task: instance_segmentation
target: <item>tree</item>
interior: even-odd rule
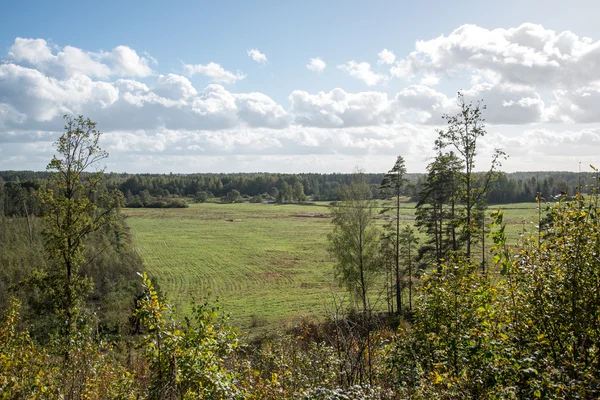
[[[396,306],[398,314],[402,312],[402,303],[400,275],[399,245],[400,233],[400,196],[407,181],[405,177],[406,171],[405,163],[402,156],[398,156],[393,168],[384,176],[380,187],[380,191],[384,196],[388,197],[392,196],[393,206],[388,205],[382,211],[382,213],[392,211],[394,216],[385,226],[393,247],[394,263],[395,266]]]
[[[239,200],[241,196],[239,191],[235,189],[233,189],[228,192],[226,196],[226,201],[229,203],[233,203],[239,201]]]
[[[201,203],[203,203],[207,201],[208,199],[208,194],[204,191],[198,191],[196,194],[195,198],[196,202]]]
[[[409,303],[408,307],[410,312],[412,310],[413,276],[413,264],[414,250],[419,241],[415,234],[414,229],[410,226],[406,226],[400,233],[398,242],[400,247],[400,256],[405,263],[408,274]]]
[[[374,220],[374,205],[370,197],[370,189],[363,176],[359,176],[355,181],[341,189],[341,195],[342,201],[337,205],[332,207],[334,230],[328,235],[329,251],[337,260],[335,267],[335,274],[340,284],[346,286],[354,300],[362,304],[362,311],[366,314],[369,309],[368,293],[371,285],[380,269],[379,248],[379,233]]]
[[[300,181],[296,181],[294,184],[293,189],[293,196],[294,200],[298,202],[302,202],[306,201],[306,196],[304,192],[304,188],[302,183]]]
[[[55,144],[58,154],[54,156],[47,168],[51,173],[47,186],[40,194],[45,210],[44,246],[49,255],[48,267],[35,276],[37,282],[41,284],[50,296],[62,325],[61,331],[66,342],[74,328],[85,298],[92,288],[91,280],[81,274],[81,269],[98,254],[86,255],[86,244],[91,234],[114,222],[122,202],[122,194],[117,190],[110,192],[102,190],[103,172],[97,165],[109,155],[97,145],[101,134],[96,128],[96,123],[81,116],[74,118],[65,115],[65,132]],[[65,359],[68,360],[69,349],[65,346]],[[96,172],[87,172],[92,168],[96,168]]]
[[[293,191],[291,186],[285,181],[283,181],[282,184],[281,189],[279,193],[278,201],[280,203],[290,200],[293,198]],[[279,200],[280,198],[281,200],[280,202]]]
[[[274,198],[276,199],[277,198],[279,194],[279,190],[275,187],[271,187],[269,190],[269,195]]]
[[[426,266],[433,263],[439,267],[442,259],[447,257],[449,252],[456,252],[461,246],[461,237],[457,235],[457,227],[460,223],[461,217],[461,210],[457,207],[460,197],[462,166],[461,161],[451,152],[444,154],[440,152],[437,156],[427,167],[427,175],[426,180],[419,195],[419,200],[416,206],[416,217],[415,224],[418,228],[429,236],[428,240],[419,250],[418,259]]]
[[[466,257],[470,260],[472,242],[475,237],[478,227],[476,221],[476,206],[480,200],[489,190],[491,182],[495,175],[494,173],[501,164],[501,159],[507,157],[501,149],[495,149],[493,154],[490,168],[480,185],[476,185],[474,173],[476,152],[478,139],[486,134],[482,112],[486,107],[479,101],[475,104],[466,102],[463,94],[459,91],[458,96],[459,113],[452,115],[445,114],[443,117],[448,125],[446,130],[439,130],[436,142],[436,150],[441,151],[449,147],[455,148],[464,165],[462,200],[465,210],[465,217],[462,225],[463,233],[466,243]]]

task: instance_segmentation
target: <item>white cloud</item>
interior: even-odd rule
[[[290,118],[288,114],[283,107],[264,94],[260,93],[250,93],[246,94],[239,94],[235,95],[235,101],[239,117],[250,126],[266,126],[274,128],[283,128],[288,126]]]
[[[8,54],[9,57],[17,61],[23,61],[33,65],[40,65],[54,59],[55,57],[52,53],[50,48],[45,40],[41,39],[33,39],[16,37],[14,44],[10,48]]]
[[[565,89],[553,91],[552,96],[551,104],[546,111],[546,119],[551,122],[561,122],[572,123],[576,122],[589,123],[595,123],[600,122],[600,114],[598,106],[600,103],[600,86],[585,86],[574,90],[567,90]]]
[[[383,75],[379,74],[373,72],[369,63],[364,62],[358,63],[352,60],[344,64],[336,67],[347,72],[351,76],[364,82],[368,86],[374,86],[383,83],[387,81],[387,77]]]
[[[138,56],[136,51],[126,46],[118,46],[110,52],[90,52],[72,46],[56,47],[58,51],[55,55],[48,43],[42,39],[17,38],[9,50],[8,55],[13,61],[33,67],[49,76],[61,78],[80,74],[96,78],[106,79],[114,75],[138,77],[146,77],[152,75],[153,71],[148,65],[148,58]]]
[[[112,83],[92,80],[89,76],[78,74],[62,79],[48,77],[38,70],[9,63],[0,65],[0,78],[2,85],[0,92],[0,125],[7,129],[29,130],[34,129],[58,129],[62,126],[61,117],[64,113],[75,114],[81,113],[93,119],[106,130],[140,129],[156,129],[163,126],[172,129],[227,129],[239,126],[282,128],[288,126],[290,117],[286,110],[266,95],[259,93],[230,93],[222,85],[212,84],[198,92],[187,78],[176,74],[159,75],[150,86],[134,80],[120,79]]]
[[[495,73],[504,82],[518,84],[570,87],[574,85],[586,84],[600,79],[600,41],[593,41],[588,38],[580,37],[569,31],[557,33],[540,25],[527,23],[515,28],[491,30],[474,25],[462,25],[447,36],[442,35],[434,39],[417,41],[413,52],[397,62],[390,70],[393,75],[399,77],[409,77],[426,73],[434,73],[451,75],[463,69],[475,73]]]
[[[309,70],[316,72],[321,72],[326,68],[326,64],[321,58],[317,57],[315,58],[311,58],[306,66]]]
[[[250,56],[255,62],[265,64],[268,62],[267,58],[265,54],[260,52],[258,49],[252,49],[247,51],[248,56]]]
[[[297,123],[308,126],[327,127],[358,126],[378,125],[388,123],[391,117],[389,114],[390,106],[386,93],[376,92],[347,93],[339,87],[327,93],[323,92],[312,94],[299,90],[293,91],[289,98],[291,102],[291,111]]]
[[[456,103],[444,94],[439,92],[429,87],[421,85],[412,85],[401,90],[395,97],[393,102],[394,114],[399,115],[406,120],[416,123],[426,123],[439,124],[443,123],[441,116],[445,113],[450,113],[455,110]]]
[[[213,62],[204,65],[202,64],[184,64],[184,67],[190,77],[196,74],[201,74],[206,76],[210,78],[214,82],[230,84],[235,83],[236,81],[244,79],[246,75],[239,72],[235,73],[226,70],[218,64]]]
[[[162,97],[175,100],[179,99],[192,97],[198,95],[196,90],[188,79],[182,76],[174,74],[168,74],[167,76],[161,75],[158,76],[156,83],[153,84],[152,89],[153,92]]]
[[[118,99],[118,89],[108,83],[94,81],[87,76],[79,74],[61,80],[46,76],[41,71],[12,64],[0,65],[0,80],[3,80],[0,95],[0,103],[8,104],[18,112],[36,121],[49,121],[65,113],[80,113],[85,106],[94,105],[100,108],[108,107]]]
[[[599,161],[598,156],[600,152],[600,126],[579,129],[556,130],[543,127],[514,132],[505,132],[499,131],[489,133],[482,142],[482,149],[490,154],[493,147],[502,147],[511,156],[503,165],[509,170],[515,171],[540,170],[576,170],[580,162],[583,168],[589,164],[597,165]]]
[[[528,124],[542,122],[544,116],[545,104],[541,97],[532,87],[520,85],[504,84],[494,84],[484,83],[476,85],[472,88],[463,92],[466,100],[477,101],[483,99],[486,106],[484,116],[487,122],[494,124]]]
[[[382,51],[378,53],[378,54],[379,59],[377,63],[378,65],[389,64],[387,65],[393,64],[396,58],[395,54],[391,51],[387,49],[383,49]]]
[[[438,84],[439,82],[439,77],[433,74],[427,74],[422,77],[420,81],[420,84],[426,86],[434,86]]]
[[[114,69],[117,73],[123,76],[127,76],[146,77],[154,74],[152,70],[149,66],[147,58],[139,56],[136,51],[126,46],[117,46],[111,53],[109,57],[113,61]],[[150,58],[156,65],[156,60],[150,57]]]
[[[466,24],[446,36],[417,42],[413,52],[397,61],[389,50],[380,51],[378,64],[409,81],[394,94],[381,90],[350,93],[341,88],[318,92],[294,90],[281,105],[263,92],[235,93],[220,85],[246,78],[244,73],[227,71],[217,63],[183,65],[187,76],[161,71],[160,76],[149,67],[158,63],[149,55],[121,45],[110,51],[89,51],[71,46],[59,46],[40,39],[16,38],[0,68],[0,148],[4,157],[0,159],[0,169],[17,168],[43,169],[53,151],[50,144],[62,130],[64,113],[89,115],[105,133],[103,146],[110,151],[114,170],[163,171],[175,168],[183,172],[206,170],[252,171],[267,170],[351,171],[358,164],[375,171],[387,170],[399,153],[404,155],[410,170],[422,170],[431,154],[436,128],[446,125],[440,116],[457,112],[456,95],[440,88],[455,87],[456,81],[447,86],[444,80],[457,79],[466,86],[465,97],[469,102],[483,99],[488,133],[480,143],[481,166],[494,147],[502,147],[514,157],[505,163],[506,169],[570,169],[580,161],[596,164],[600,148],[600,43],[568,32],[556,33],[536,25],[526,24],[516,28],[489,30]],[[386,83],[389,77],[373,71],[370,64],[351,61],[337,67],[370,86]],[[216,83],[196,88],[188,77],[201,73]],[[327,67],[320,58],[310,59],[306,67],[318,73]]]

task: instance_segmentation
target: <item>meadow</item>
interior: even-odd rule
[[[131,230],[135,249],[141,255],[147,271],[158,280],[161,290],[184,312],[189,309],[192,300],[201,301],[208,293],[212,293],[212,299],[218,298],[224,311],[230,314],[234,324],[243,330],[258,333],[280,326],[285,326],[304,316],[317,319],[333,307],[332,299],[346,296],[334,280],[333,269],[334,261],[327,251],[327,235],[332,229],[327,202],[315,205],[239,204],[203,203],[180,209],[123,209],[127,224]],[[536,232],[537,208],[536,203],[502,205],[510,243],[516,244],[522,231]],[[402,207],[401,224],[414,224],[414,203],[404,203]],[[489,211],[498,207],[490,206]]]

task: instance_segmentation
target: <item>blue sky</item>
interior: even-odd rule
[[[146,1],[58,2],[6,1],[0,20],[0,137],[0,169],[43,169],[52,155],[51,143],[60,133],[62,113],[82,113],[97,121],[105,134],[104,145],[112,155],[107,164],[109,170],[139,172],[180,172],[213,171],[349,172],[358,166],[368,171],[385,171],[401,153],[412,171],[424,171],[443,113],[455,110],[454,94],[460,89],[488,104],[488,137],[480,144],[481,168],[494,147],[504,147],[512,157],[505,164],[506,170],[541,169],[576,169],[580,161],[593,164],[600,151],[600,114],[592,102],[600,97],[600,51],[599,6],[594,1],[416,2],[353,1],[175,2]],[[320,60],[313,69],[306,68],[315,57]]]

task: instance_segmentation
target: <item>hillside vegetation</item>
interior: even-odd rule
[[[89,118],[65,116],[65,133],[59,138],[45,181],[13,181],[0,185],[3,207],[0,216],[0,307],[0,398],[13,399],[480,399],[600,398],[600,223],[599,170],[578,177],[577,186],[552,194],[549,182],[530,179],[521,194],[536,188],[530,203],[516,204],[504,210],[488,210],[488,202],[504,176],[498,171],[507,154],[496,148],[485,172],[475,173],[477,140],[486,134],[481,103],[467,103],[459,92],[457,115],[445,115],[446,129],[439,131],[434,146],[436,154],[417,186],[408,177],[402,155],[377,184],[371,176],[357,172],[337,188],[333,204],[307,204],[304,182],[280,180],[281,188],[256,196],[247,204],[242,193],[233,187],[216,203],[207,192],[197,193],[191,207],[164,206],[188,203],[162,190],[125,193],[97,165],[109,155],[99,146],[101,133]],[[211,290],[223,300],[219,305],[210,294]],[[125,202],[134,202],[136,207],[122,209]],[[264,198],[274,199],[278,204],[263,204]],[[254,330],[251,337],[238,328]],[[405,202],[416,194],[416,203]]]

